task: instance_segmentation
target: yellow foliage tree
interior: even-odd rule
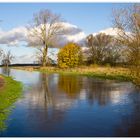
[[[70,42],[71,43],[66,44],[63,48],[61,48],[58,54],[58,66],[61,68],[71,68],[76,67],[82,63],[82,53],[81,48],[78,44]]]

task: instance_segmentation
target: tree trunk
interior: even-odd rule
[[[45,67],[47,63],[47,58],[48,46],[46,45],[43,51],[43,62],[42,63],[43,67]]]

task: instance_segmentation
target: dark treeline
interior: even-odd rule
[[[30,63],[32,64],[10,64],[9,67],[13,67],[14,66],[18,67],[19,65],[19,67],[22,66],[41,66],[41,64],[34,64]],[[2,67],[5,65],[0,65]]]

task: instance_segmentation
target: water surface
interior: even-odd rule
[[[128,82],[121,82],[110,80],[102,80],[84,76],[64,75],[55,74],[51,74],[36,72],[31,72],[20,70],[16,70],[12,69],[8,71],[3,70],[5,69],[0,69],[0,73],[5,74],[11,76],[16,80],[20,81],[24,84],[23,98],[19,99],[15,104],[15,107],[12,111],[7,122],[7,129],[4,131],[0,131],[0,136],[140,136],[140,92],[132,83]]]

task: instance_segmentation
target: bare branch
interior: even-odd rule
[[[41,47],[40,53],[42,54],[43,60],[43,65],[46,65],[46,60],[48,51],[48,47],[56,47],[57,39],[59,36],[64,34],[64,28],[63,30],[64,25],[62,24],[62,20],[60,16],[60,15],[55,14],[50,11],[51,10],[46,9],[44,10],[42,10],[36,14],[33,15],[33,19],[32,23],[28,27],[29,35],[28,33],[29,39],[29,45]]]

